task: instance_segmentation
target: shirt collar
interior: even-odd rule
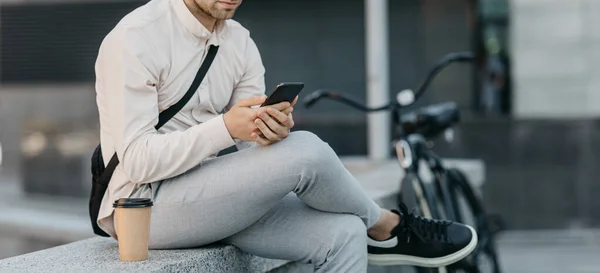
[[[202,40],[209,40],[217,45],[224,39],[227,33],[227,23],[223,20],[218,20],[215,26],[214,33],[212,33],[201,23],[198,20],[191,12],[185,4],[183,0],[170,0],[171,3],[177,16],[186,29],[187,29],[196,37]],[[216,39],[210,39],[213,34],[214,34]]]

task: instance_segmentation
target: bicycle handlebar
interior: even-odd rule
[[[313,105],[319,100],[325,97],[329,99],[339,101],[352,107],[365,112],[369,112],[380,111],[390,107],[390,105],[386,105],[379,107],[374,108],[370,108],[360,102],[349,97],[333,91],[329,91],[326,89],[322,89],[314,91],[310,94],[304,99],[304,103],[305,107],[309,108]]]
[[[437,74],[452,63],[470,62],[475,60],[475,55],[471,52],[453,52],[455,53],[450,53],[446,55],[435,65],[432,68],[429,72],[426,78],[419,87],[415,95],[415,101],[423,94]]]
[[[326,89],[321,89],[313,92],[306,97],[303,102],[306,108],[311,108],[319,99],[326,98],[333,100],[338,101],[364,112],[374,112],[394,108],[400,106],[398,102],[392,102],[386,105],[375,107],[369,107],[362,103],[347,96],[334,91],[329,91]],[[475,60],[475,55],[471,52],[454,52],[446,55],[435,64],[430,71],[415,93],[413,103],[422,95],[429,86],[434,77],[442,70],[451,64],[457,62],[470,62]]]

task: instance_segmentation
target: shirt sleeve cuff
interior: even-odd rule
[[[235,145],[235,141],[234,141],[225,125],[224,119],[222,114],[205,122],[205,127],[212,135],[210,139],[215,150],[219,151]]]

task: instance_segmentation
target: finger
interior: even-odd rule
[[[256,96],[240,100],[235,105],[239,107],[249,107],[257,105],[261,105],[266,100],[266,96],[262,95],[264,96]]]
[[[262,133],[266,139],[274,141],[276,141],[280,139],[278,135],[269,128],[264,121],[260,119],[256,119],[255,122],[255,123]]]
[[[250,136],[253,140],[257,134],[258,137],[259,136],[263,137],[263,138],[265,137],[262,133],[258,127],[257,128],[255,124],[256,129],[254,129],[254,132],[253,130],[251,134],[250,132]],[[252,124],[254,124],[253,122]]]
[[[294,100],[292,102],[290,106],[294,106],[297,102],[298,100],[298,96],[296,96]]]
[[[288,119],[288,114],[281,111],[277,111],[277,110],[272,108],[268,108],[267,111],[268,114],[277,121],[281,124],[286,124]],[[285,111],[292,107],[287,107],[289,108],[284,109],[284,111]]]
[[[264,108],[274,108],[280,111],[289,107],[290,107],[290,103],[286,101],[283,102],[281,102]]]
[[[287,108],[282,111],[281,112],[285,114],[286,115],[287,115],[293,112],[294,108],[293,107],[289,107]]]
[[[262,146],[267,146],[271,144],[271,141],[267,140],[265,137],[258,134],[253,133],[253,135],[252,136],[255,142]]]
[[[294,127],[295,123],[293,120],[293,117],[291,112],[289,115],[288,113],[288,122],[287,127],[290,129]]]
[[[260,118],[271,130],[273,132],[280,138],[276,139],[278,140],[282,139],[287,136],[288,131],[287,127],[281,124],[276,120],[269,115],[265,113],[260,114]]]

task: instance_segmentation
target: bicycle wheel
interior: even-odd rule
[[[422,182],[421,178],[413,173],[407,173],[401,183],[401,189],[398,201],[405,204],[409,210],[413,209],[413,213],[420,215],[426,218],[434,218],[434,214],[439,219],[439,212],[437,211],[438,207],[427,193],[431,193]],[[446,267],[434,268],[414,267],[415,273],[449,273]]]
[[[459,169],[450,169],[447,171],[448,177],[448,181],[451,190],[450,194],[455,203],[454,210],[457,222],[469,225],[475,228],[479,237],[479,242],[477,247],[470,256],[464,259],[469,266],[455,269],[454,272],[481,273],[501,273],[493,235],[488,228],[487,217],[482,203],[470,185],[464,174]],[[457,266],[460,267],[460,262]]]

